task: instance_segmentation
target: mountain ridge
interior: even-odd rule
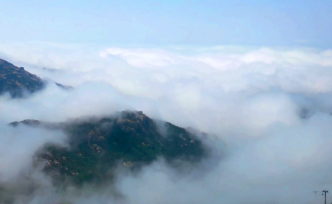
[[[48,123],[35,120],[24,120],[20,122],[13,122],[9,124],[15,127],[22,124],[39,128],[46,128],[52,130],[63,130],[68,136],[69,142],[69,148],[60,147],[50,144],[42,148],[36,155],[35,159],[36,163],[44,163],[44,171],[59,183],[70,181],[78,185],[91,182],[95,182],[100,183],[114,179],[112,171],[120,162],[123,167],[132,170],[136,170],[155,161],[161,157],[171,165],[179,166],[190,163],[195,164],[208,155],[208,149],[202,141],[202,138],[187,130],[167,122],[157,124],[154,120],[150,118],[140,111],[122,111],[112,116],[90,119],[89,118],[58,123]],[[163,125],[165,131],[161,132],[158,126]]]
[[[11,63],[5,60],[0,59],[0,96],[8,92],[12,98],[20,98],[24,97],[28,94],[31,94],[42,90],[47,86],[47,82],[41,79],[40,77],[25,70],[24,67],[18,67]],[[56,85],[61,88],[67,90],[72,89],[72,87],[63,85],[55,82]]]

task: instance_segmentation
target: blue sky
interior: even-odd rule
[[[226,45],[273,46],[282,46],[291,47],[296,46],[326,48],[332,47],[332,0],[326,0],[235,0],[231,1],[217,0],[125,0],[118,1],[110,0],[60,0],[54,1],[28,0],[13,0],[9,1],[0,1],[0,25],[1,29],[0,36],[0,42],[21,42],[36,41],[64,43],[77,43],[111,45],[210,45]]]

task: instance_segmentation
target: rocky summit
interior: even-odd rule
[[[120,166],[129,170],[138,170],[141,166],[147,165],[160,158],[162,158],[171,165],[191,164],[199,162],[203,157],[207,155],[207,150],[197,135],[191,131],[176,126],[167,122],[156,122],[141,112],[124,111],[109,117],[77,120],[61,123],[47,123],[34,120],[27,120],[10,124],[14,126],[23,124],[40,128],[46,128],[50,130],[62,130],[68,135],[69,141],[69,147],[61,147],[49,144],[42,149],[36,154],[35,164],[44,164],[44,171],[54,179],[56,183],[71,182],[78,185],[90,182],[94,182],[101,183],[106,181],[111,182],[114,177],[113,170]]]

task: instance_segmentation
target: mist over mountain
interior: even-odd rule
[[[236,0],[232,1],[214,0],[135,0],[107,1],[58,0],[54,1],[26,0],[0,1],[0,204],[297,204],[311,204],[332,203],[332,0]]]
[[[74,188],[85,193],[87,186],[93,186],[100,190],[115,185],[121,177],[122,172],[127,172],[131,174],[138,174],[148,166],[160,161],[165,162],[166,168],[170,168],[184,176],[196,168],[200,168],[202,161],[210,157],[212,153],[207,142],[210,136],[193,128],[182,128],[161,120],[153,120],[140,111],[124,111],[113,113],[109,116],[105,115],[92,117],[88,116],[80,117],[61,122],[50,122],[31,119],[27,119],[10,123],[8,127],[4,127],[4,134],[9,136],[10,141],[13,134],[20,137],[25,134],[19,133],[22,128],[27,130],[28,136],[20,140],[32,142],[34,137],[43,139],[35,146],[29,150],[23,165],[11,166],[17,170],[13,173],[2,172],[2,175],[6,175],[0,184],[0,202],[7,203],[33,202],[36,196],[41,196],[41,190],[45,188],[50,196],[56,196],[59,203],[68,202],[77,196],[71,195],[70,189]],[[8,104],[13,103],[17,100],[29,101],[35,95],[29,95],[49,89],[41,78],[13,65],[3,60],[3,84],[10,84],[15,83],[19,87],[7,86],[3,87],[5,91],[9,92],[14,99],[7,101]],[[121,196],[123,192],[114,187],[110,196],[125,201],[125,197]],[[50,139],[40,135],[40,131],[50,135],[62,134],[66,136]],[[56,86],[61,88],[60,93],[69,88],[55,82]],[[36,82],[40,87],[31,87],[30,81]],[[22,85],[18,83],[24,81],[28,81]],[[24,93],[28,88],[32,88],[28,92]],[[12,78],[7,78],[10,72]],[[18,99],[24,96],[29,96],[22,99]],[[53,194],[55,189],[57,193]],[[53,119],[48,116],[46,118]],[[18,150],[12,146],[13,149]]]
[[[116,114],[110,117],[102,118],[87,118],[59,123],[50,123],[33,120],[26,120],[9,124],[18,129],[21,125],[41,129],[45,129],[49,131],[62,131],[68,136],[67,141],[68,145],[64,146],[60,146],[54,143],[47,143],[35,152],[34,156],[32,169],[36,169],[40,168],[40,174],[44,174],[48,176],[54,188],[59,189],[63,192],[67,191],[71,186],[80,189],[84,189],[84,186],[91,185],[102,188],[112,185],[119,179],[119,170],[139,173],[142,168],[161,159],[165,161],[169,167],[181,171],[187,171],[199,165],[200,161],[208,157],[210,153],[208,146],[201,141],[207,139],[208,135],[202,136],[204,134],[191,130],[187,130],[162,121],[154,121],[141,112],[124,111]],[[27,199],[32,194],[36,193],[40,189],[36,186],[36,182],[32,179],[21,183],[24,187],[13,188],[3,183],[0,186],[0,202],[11,203],[15,202],[17,196]],[[118,193],[122,192],[113,191]]]
[[[86,46],[74,47],[41,45],[21,47],[20,52],[14,47],[0,50],[13,59],[27,65],[24,69],[41,77],[63,84],[72,84],[75,88],[69,91],[60,88],[54,83],[50,83],[44,88],[25,97],[8,99],[6,94],[0,96],[0,130],[1,140],[0,177],[0,197],[4,203],[24,204],[29,203],[71,203],[134,204],[157,203],[165,204],[176,203],[192,204],[243,203],[321,203],[324,197],[313,194],[314,190],[330,189],[332,185],[330,174],[332,168],[331,145],[332,118],[331,113],[332,95],[331,50],[300,49],[244,48],[164,49],[146,48],[98,48]],[[52,67],[55,71],[45,70],[37,67]]]
[[[168,162],[178,166],[185,163],[197,163],[209,154],[208,148],[201,142],[202,138],[198,137],[203,133],[195,133],[162,121],[155,122],[141,112],[136,112],[126,111],[117,114],[112,117],[107,117],[99,119],[93,119],[89,118],[59,123],[46,123],[34,120],[25,120],[21,122],[14,122],[10,125],[17,126],[21,124],[52,130],[63,130],[68,136],[68,140],[69,147],[60,148],[51,144],[47,145],[36,155],[38,160],[46,162],[45,171],[54,176],[55,182],[70,180],[78,184],[94,181],[102,182],[113,177],[107,178],[107,173],[117,166],[117,163],[123,163],[123,166],[133,168],[140,168],[140,166],[149,164],[161,157],[162,157]]]

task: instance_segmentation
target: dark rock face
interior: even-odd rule
[[[55,82],[56,85],[61,88],[65,90],[71,90],[74,88],[71,86],[66,86]]]
[[[40,90],[44,87],[44,83],[41,78],[37,77],[37,76],[25,71],[23,67],[17,67],[10,63],[4,60],[0,59],[0,95],[6,92],[9,92],[12,97],[21,97],[24,95],[24,91],[27,91],[28,93],[32,93],[36,91]]]
[[[184,129],[168,123],[164,123],[164,135],[161,134],[155,122],[141,112],[134,112],[124,111],[115,116],[98,119],[85,120],[62,123],[51,124],[33,120],[26,120],[19,123],[15,122],[10,124],[15,126],[21,123],[38,127],[52,129],[60,129],[68,134],[70,148],[64,148],[55,146],[50,144],[43,148],[36,156],[36,160],[45,163],[45,172],[53,177],[55,181],[62,183],[67,181],[82,184],[88,182],[94,182],[101,183],[107,181],[112,181],[114,175],[112,172],[119,164],[124,168],[135,171],[140,169],[141,166],[147,165],[161,157],[171,165],[177,165],[185,163],[197,163],[208,154],[206,149],[201,141],[193,134],[188,132]]]

